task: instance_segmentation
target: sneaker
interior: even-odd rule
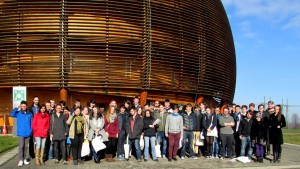
[[[169,160],[167,161],[172,162],[172,159],[170,158],[167,159]]]
[[[211,159],[214,159],[215,157],[216,156],[211,156]]]
[[[160,160],[156,159],[152,161],[159,162],[159,161]]]
[[[162,158],[166,158],[165,154],[164,156],[163,154]]]
[[[68,162],[64,160],[63,163],[64,164],[68,164]]]
[[[138,162],[142,162],[142,160],[140,159],[138,159]]]
[[[25,165],[29,165],[31,163],[26,160],[25,160],[23,161]]]
[[[220,160],[224,160],[224,157],[221,157]]]
[[[180,158],[183,160],[186,158],[183,156]]]
[[[55,164],[58,164],[59,162],[59,160],[58,159],[54,159]]]
[[[19,167],[23,166],[23,161],[21,159],[18,164],[18,168]]]
[[[149,160],[145,159],[144,158],[144,162],[147,162]]]
[[[175,157],[171,158],[175,161],[177,161],[177,158]]]
[[[124,160],[125,158],[121,155],[119,155],[118,158],[118,160]]]
[[[191,157],[189,158],[191,159],[199,159],[195,156]]]

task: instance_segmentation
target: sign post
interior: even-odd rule
[[[12,107],[13,109],[19,106],[20,102],[24,100],[25,102],[27,99],[27,88],[24,86],[14,86],[13,89],[13,107]],[[17,123],[15,117],[14,119],[14,127],[13,132],[15,136],[17,133]]]

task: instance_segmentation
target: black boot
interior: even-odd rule
[[[260,157],[260,163],[263,163],[263,157]]]
[[[273,163],[277,163],[278,158],[278,154],[279,153],[275,152],[273,154]]]

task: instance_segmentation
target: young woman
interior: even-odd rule
[[[104,141],[108,141],[108,139],[104,129],[105,122],[104,118],[100,112],[100,110],[96,107],[94,107],[92,113],[90,113],[89,126],[89,131],[88,138],[91,142],[95,136],[101,135],[103,140]],[[100,159],[98,153],[94,150],[92,145],[90,146],[92,151],[95,163],[99,163],[100,161]]]
[[[150,109],[145,111],[144,124],[144,139],[145,143],[144,154],[144,161],[147,162],[149,153],[149,140],[151,144],[151,152],[153,160],[154,161],[158,162],[158,160],[156,156],[155,146],[156,136],[156,127],[152,124],[156,121],[155,120],[151,115]]]
[[[79,107],[77,107],[76,109],[75,107],[74,113],[71,117],[70,115],[67,121],[67,124],[70,125],[69,136],[71,140],[71,144],[73,159],[73,163],[74,165],[78,165],[78,162],[83,163],[83,162],[81,159],[81,152],[82,146],[84,139],[84,130],[85,120],[81,113],[81,111]]]
[[[140,117],[144,117],[144,112],[141,106],[140,105],[137,109],[137,113]]]
[[[263,121],[262,114],[260,113],[256,113],[256,121],[255,119],[252,125],[251,132],[251,138],[253,143],[254,141],[255,145],[255,152],[257,160],[257,162],[263,163],[264,149],[264,143],[266,143],[267,137],[267,124]],[[249,112],[247,113],[251,113],[253,112]]]
[[[282,152],[281,146],[283,143],[283,139],[282,128],[286,126],[286,123],[285,118],[281,111],[282,111],[280,104],[275,106],[275,111],[270,117],[269,121],[270,129],[269,127],[270,137],[270,142],[273,146],[273,152],[274,156],[273,161],[275,163],[279,163],[281,158],[281,150]]]
[[[167,116],[166,122],[165,125],[165,132],[166,138],[167,136],[169,140],[168,155],[168,161],[171,162],[172,160],[177,161],[176,157],[179,145],[180,139],[181,138],[183,138],[183,118],[178,113],[179,110],[176,104],[173,108],[173,113]]]
[[[209,159],[211,158],[212,154],[212,146],[214,139],[214,138],[215,137],[206,135],[211,132],[216,126],[217,128],[217,118],[216,116],[212,111],[210,106],[207,106],[206,109],[206,113],[204,115],[202,123],[203,125],[203,134],[205,138],[206,142],[206,158]]]
[[[34,139],[35,137],[36,147],[35,155],[36,165],[40,166],[38,165],[44,164],[43,158],[45,145],[46,139],[47,139],[50,127],[50,117],[48,113],[46,111],[45,113],[46,107],[43,103],[38,113],[34,116],[32,124],[32,128]]]
[[[105,160],[109,162],[114,162],[113,155],[115,152],[116,147],[117,145],[117,141],[119,130],[119,124],[117,115],[115,107],[110,107],[107,112],[105,116],[105,129],[107,137],[108,137],[108,141],[106,145],[107,146],[106,149]]]
[[[50,118],[50,138],[53,140],[54,144],[55,159],[55,163],[58,164],[59,162],[59,151],[62,155],[63,164],[67,164],[66,157],[66,151],[65,142],[68,129],[68,125],[66,123],[66,117],[62,110],[62,109],[61,105],[56,105],[55,112]]]

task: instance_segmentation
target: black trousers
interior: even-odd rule
[[[117,143],[117,138],[108,138],[108,141],[106,145],[106,154],[114,154],[115,152],[116,147]]]
[[[239,136],[237,132],[234,136],[235,145],[233,145],[235,148],[235,152],[233,152],[236,156],[237,157],[241,156],[240,155],[241,149],[241,138],[240,140]]]
[[[231,158],[232,156],[232,145],[234,137],[233,134],[220,134],[221,146],[221,153],[223,158],[225,158],[225,148],[227,148],[227,157]]]
[[[76,160],[81,159],[81,155],[82,145],[84,140],[84,136],[82,132],[81,134],[75,134],[74,139],[71,139],[71,144],[72,152],[73,160]]]
[[[66,162],[66,144],[65,140],[53,140],[54,144],[54,149],[55,159],[57,159],[58,161],[59,157],[59,152],[61,152],[62,156],[62,160],[65,160]]]
[[[126,142],[126,135],[125,131],[121,131],[118,135],[117,151],[118,156],[119,155],[123,155],[125,154],[124,149],[124,145]]]

